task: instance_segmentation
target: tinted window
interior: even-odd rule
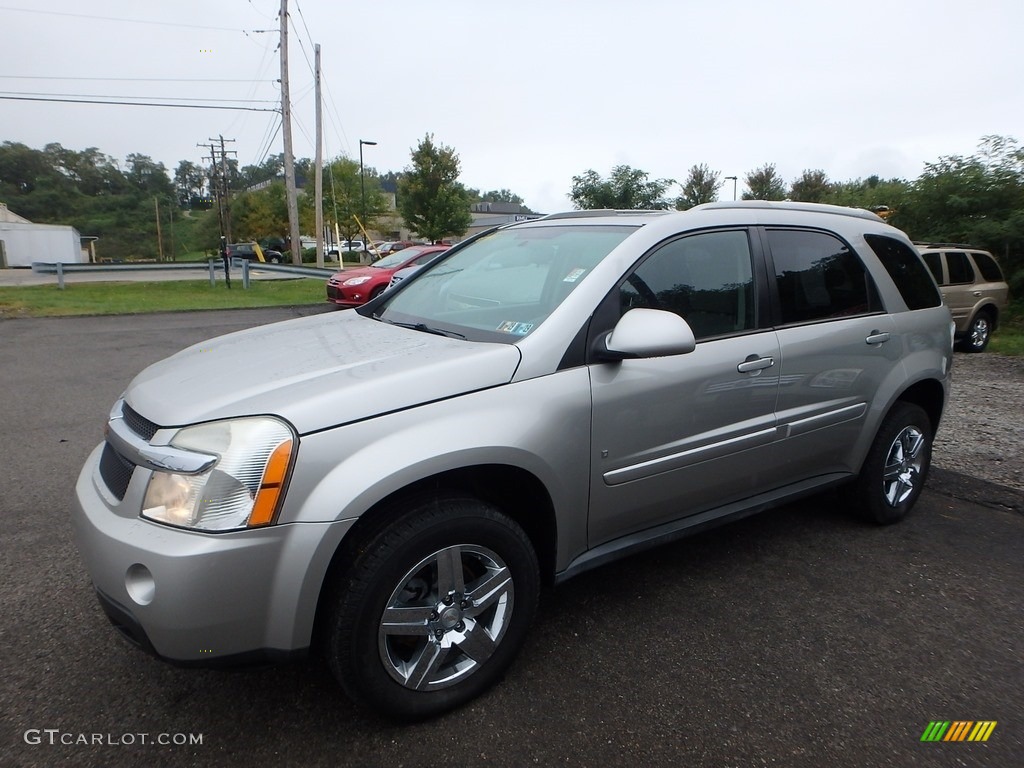
[[[989,282],[1002,282],[1004,278],[997,262],[987,253],[974,252],[971,254],[975,263],[985,280]]]
[[[782,324],[800,323],[867,313],[880,310],[880,306],[874,286],[858,256],[844,243],[834,236],[822,232],[791,230],[768,230],[767,234],[775,270],[780,303]]]
[[[943,285],[943,275],[942,271],[941,258],[939,252],[928,252],[921,255],[935,280],[939,285]]]
[[[890,237],[869,234],[864,237],[893,280],[909,309],[914,310],[941,305],[941,297],[926,267],[915,251],[907,245]]]
[[[730,231],[699,234],[679,239],[664,245],[648,257],[626,280],[620,288],[621,312],[640,307],[672,311],[686,319],[698,339],[749,330],[755,327],[754,292],[750,250],[746,231]]]
[[[946,258],[950,284],[966,283],[970,283],[974,281],[974,274],[965,252],[946,252]]]

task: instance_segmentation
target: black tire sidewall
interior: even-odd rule
[[[421,719],[443,713],[480,695],[500,678],[514,658],[526,637],[536,609],[540,587],[539,570],[535,553],[521,528],[494,508],[473,499],[447,499],[442,502],[429,503],[409,512],[378,533],[354,562],[339,596],[332,623],[328,651],[331,667],[351,698],[390,716],[405,719]],[[479,545],[498,554],[512,574],[514,589],[512,616],[496,652],[466,679],[447,688],[426,692],[408,690],[393,679],[385,668],[378,649],[378,627],[385,606],[400,581],[412,567],[431,554],[454,544]]]
[[[866,519],[882,525],[891,524],[902,520],[914,505],[922,492],[930,467],[933,438],[933,431],[929,418],[923,409],[914,404],[900,401],[893,405],[883,421],[868,453],[857,481],[854,501],[859,511]],[[885,463],[892,445],[898,435],[909,425],[919,429],[925,437],[924,458],[920,481],[907,499],[895,506],[889,505],[882,492]]]

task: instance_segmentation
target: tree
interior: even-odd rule
[[[743,193],[742,200],[783,200],[786,196],[786,185],[777,172],[774,164],[765,164],[764,166],[748,173],[744,179],[749,191]]]
[[[434,243],[448,235],[461,236],[467,231],[472,221],[469,209],[469,198],[464,186],[458,180],[460,169],[459,157],[451,147],[434,143],[433,135],[428,133],[411,154],[412,165],[406,168],[398,186],[398,209],[409,228]]]
[[[478,189],[472,188],[467,188],[467,193],[472,203],[481,202],[492,202],[507,203],[526,207],[523,198],[504,188],[497,190],[492,190],[482,193]]]
[[[684,183],[682,194],[676,199],[676,210],[686,210],[698,205],[717,201],[718,197],[717,191],[720,185],[720,172],[712,172],[706,164],[692,166]]]
[[[576,209],[655,210],[665,210],[671,206],[664,196],[668,188],[676,182],[672,179],[659,179],[648,181],[649,173],[624,165],[620,165],[613,168],[609,178],[605,180],[595,170],[588,170],[583,174],[572,178],[573,186],[569,196]]]
[[[240,193],[231,200],[232,235],[238,241],[257,241],[272,237],[277,237],[288,230],[288,217],[284,183],[277,181],[262,189]]]
[[[130,184],[137,190],[145,195],[163,195],[169,197],[174,196],[174,190],[166,168],[162,162],[157,162],[147,155],[132,153],[125,158],[128,169],[126,176]]]
[[[831,190],[831,185],[826,174],[823,170],[818,169],[814,170],[804,170],[801,176],[792,183],[789,197],[795,201],[821,203],[826,202]]]
[[[181,160],[174,174],[174,183],[179,207],[186,208],[192,207],[193,202],[202,197],[206,186],[207,178],[205,171],[199,166],[187,160]]]
[[[1013,138],[998,136],[982,137],[977,153],[969,156],[942,156],[934,163],[926,164],[924,172],[913,184],[903,210],[892,221],[916,239],[968,243],[994,252],[1002,258],[1004,270],[1009,274],[1024,266],[1024,152]]]

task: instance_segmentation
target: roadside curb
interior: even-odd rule
[[[940,468],[932,465],[926,485],[926,490],[954,499],[966,501],[984,507],[1024,514],[1024,492],[992,482],[980,479],[950,470]]]

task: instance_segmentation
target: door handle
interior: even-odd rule
[[[866,343],[874,345],[877,344],[882,344],[890,339],[890,332],[881,332],[874,330],[866,337]]]
[[[974,291],[973,294],[976,297],[980,297],[982,296],[982,292],[980,291]]]
[[[748,373],[762,370],[774,366],[774,359],[771,357],[759,358],[754,355],[752,355],[743,362],[737,365],[737,371],[741,373]]]

